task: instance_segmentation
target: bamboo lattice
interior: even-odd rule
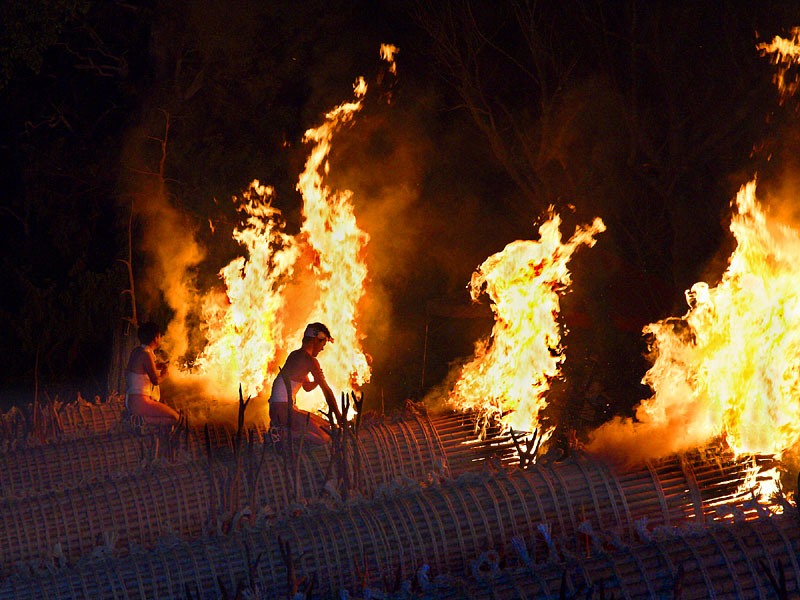
[[[707,528],[678,529],[634,546],[622,546],[583,557],[569,556],[562,563],[543,565],[525,564],[529,556],[515,556],[521,565],[513,569],[499,569],[497,557],[484,554],[471,565],[482,568],[464,577],[443,577],[431,582],[427,596],[444,599],[469,597],[474,600],[515,600],[521,598],[535,598],[557,600],[560,596],[561,577],[565,575],[567,598],[598,598],[601,587],[606,598],[629,599],[678,598],[682,600],[734,599],[739,600],[766,600],[774,598],[797,598],[800,591],[800,533],[796,513],[781,517],[773,516],[732,524],[715,524]],[[785,577],[785,596],[779,596],[781,570]]]
[[[0,471],[0,498],[22,497],[66,489],[94,481],[100,482],[111,477],[119,477],[136,471],[156,457],[156,435],[137,435],[126,428],[114,432],[18,449],[4,454],[5,468]],[[373,420],[364,429],[366,435],[377,436],[374,443],[383,445],[387,454],[397,445],[409,448],[391,457],[394,462],[405,456],[418,459],[443,452],[450,472],[455,474],[479,467],[485,458],[495,453],[506,464],[514,459],[509,440],[496,430],[490,430],[487,440],[478,440],[475,430],[475,416],[466,414],[441,415],[431,418],[425,414],[406,411],[402,418]],[[170,462],[179,463],[204,457],[206,452],[204,428],[190,428],[184,436],[177,436],[179,451],[170,457]],[[230,448],[236,433],[220,425],[208,425],[211,448]],[[267,433],[265,424],[252,429],[259,442],[265,441]],[[414,464],[409,464],[392,472],[407,474],[414,471]],[[165,445],[161,439],[162,456]],[[417,467],[416,473],[425,471]]]
[[[645,516],[650,526],[711,522],[730,512],[728,505],[743,502],[746,495],[735,490],[753,466],[721,455],[711,459],[697,453],[615,476],[604,464],[583,458],[495,476],[474,473],[412,493],[401,493],[341,510],[274,519],[229,537],[193,540],[179,531],[183,539],[130,559],[93,563],[55,578],[34,579],[27,584],[57,598],[86,597],[184,598],[184,583],[205,591],[203,597],[216,599],[218,575],[231,585],[246,574],[248,557],[264,552],[258,571],[261,582],[277,596],[285,594],[285,575],[276,541],[279,536],[288,541],[298,557],[298,574],[316,573],[321,591],[330,592],[356,585],[355,565],[367,562],[373,570],[412,572],[425,562],[438,573],[466,571],[469,561],[490,547],[509,553],[512,538],[535,539],[539,525],[550,527],[550,537],[560,541],[563,550],[577,554],[585,550],[586,538],[579,530],[585,522],[604,535],[634,540]],[[147,501],[126,499],[108,512],[108,527],[131,525],[126,542],[151,544],[162,518],[177,530],[190,520],[174,517],[182,503],[200,503],[200,488],[196,497],[163,481],[157,495]],[[84,522],[101,504],[77,513],[76,501],[48,505],[76,528],[102,534],[101,525],[89,526]],[[34,535],[30,528],[33,518],[48,519],[42,508],[26,508],[26,514],[12,517],[28,524],[1,542],[6,547],[20,544]],[[110,503],[135,489],[108,491],[96,502]],[[198,470],[187,475],[186,483],[203,478]],[[546,550],[541,539],[532,551],[540,555]],[[56,539],[37,532],[38,539],[53,543]],[[163,566],[169,566],[171,575],[165,576]]]
[[[212,468],[214,485],[212,489],[208,461],[203,460],[160,467],[118,478],[92,482],[63,490],[19,498],[0,499],[0,563],[5,571],[16,562],[52,556],[54,547],[59,543],[59,553],[71,561],[97,547],[100,541],[114,534],[118,548],[127,548],[132,544],[153,546],[160,535],[172,532],[190,538],[200,534],[213,506],[216,510],[221,498],[232,495],[225,483],[234,467],[233,460],[216,461]],[[448,475],[444,453],[429,420],[415,417],[391,423],[374,423],[364,428],[359,436],[361,493],[369,495],[381,486],[402,479],[425,482],[431,478]],[[262,450],[264,459],[254,504],[278,510],[298,500],[315,500],[321,495],[330,463],[329,447],[307,448],[298,455],[296,469],[288,469],[284,455],[272,448],[255,445],[251,463],[260,462]],[[238,477],[236,498],[248,498],[246,477]]]
[[[124,401],[120,398],[114,397],[103,403],[93,403],[80,399],[76,402],[67,404],[49,403],[34,409],[27,418],[18,408],[13,408],[5,413],[0,413],[0,453],[22,447],[30,447],[50,443],[57,440],[76,439],[106,433],[116,428],[119,424],[124,408]]]

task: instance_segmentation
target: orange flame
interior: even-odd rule
[[[390,63],[389,72],[396,76],[397,73],[396,66],[395,57],[399,50],[397,47],[391,44],[381,44],[380,49],[380,54],[382,59]]]
[[[501,416],[503,423],[515,429],[531,431],[539,426],[538,412],[546,406],[544,397],[549,388],[549,381],[558,375],[564,358],[557,318],[559,310],[559,295],[569,287],[571,280],[567,264],[579,245],[595,245],[594,236],[606,229],[598,217],[590,227],[578,228],[566,244],[561,244],[560,217],[550,208],[550,217],[539,229],[540,241],[514,241],[500,252],[489,257],[473,274],[469,289],[474,301],[485,291],[491,299],[496,322],[490,340],[483,340],[476,345],[475,357],[464,367],[449,398],[456,407],[478,409],[488,415]]]
[[[337,127],[351,120],[354,113],[360,110],[367,87],[363,78],[359,78],[354,86],[356,101],[342,104],[327,114],[325,124],[306,132],[304,140],[316,142],[296,188],[302,193],[304,222],[301,231],[315,254],[314,272],[317,278],[319,293],[308,320],[325,322],[336,340],[319,358],[327,379],[333,390],[345,391],[351,386],[359,386],[369,380],[370,370],[366,356],[361,347],[356,317],[358,302],[362,296],[367,270],[363,255],[369,236],[357,226],[349,190],[334,193],[324,185],[321,167],[327,174],[329,167],[327,157],[330,151],[332,136]]]
[[[256,179],[243,195],[244,203],[240,209],[248,215],[246,227],[234,230],[232,237],[247,249],[248,259],[241,257],[234,260],[220,271],[227,293],[210,293],[204,298],[203,313],[208,343],[196,361],[197,372],[204,375],[212,394],[233,396],[240,382],[245,396],[256,395],[263,389],[268,370],[284,340],[282,323],[279,317],[286,301],[284,290],[285,281],[292,273],[299,250],[291,236],[281,232],[276,224],[280,212],[269,204],[274,189],[261,185]]]
[[[778,66],[773,80],[781,94],[781,102],[794,95],[800,85],[800,78],[796,74],[790,78],[788,76],[790,68],[800,61],[800,27],[796,27],[791,30],[791,38],[774,37],[771,43],[761,43],[756,46],[762,55],[768,54],[772,55],[772,62]]]
[[[769,218],[756,199],[754,180],[741,188],[736,198],[736,210],[730,226],[737,243],[721,281],[715,288],[700,282],[686,292],[690,308],[681,320],[669,319],[647,326],[644,331],[653,335],[654,364],[643,380],[656,392],[652,398],[641,403],[636,412],[637,422],[619,419],[595,432],[592,448],[616,453],[656,456],[699,445],[722,433],[736,453],[765,452],[779,455],[800,441],[800,246],[800,232]]]
[[[357,303],[362,296],[367,272],[362,254],[369,237],[356,224],[350,191],[333,192],[324,185],[321,170],[327,174],[332,135],[339,126],[350,121],[359,108],[367,85],[361,77],[354,86],[356,100],[339,106],[327,114],[325,124],[306,132],[305,140],[315,143],[297,186],[303,197],[303,222],[300,235],[295,238],[283,232],[279,220],[280,212],[270,205],[273,189],[254,181],[244,194],[242,210],[248,215],[245,227],[234,230],[233,238],[246,248],[248,257],[238,257],[220,271],[227,291],[207,294],[202,305],[207,344],[190,372],[181,373],[178,378],[200,378],[212,395],[233,400],[240,382],[245,396],[255,395],[269,385],[277,370],[277,358],[299,345],[306,321],[323,321],[330,329],[337,343],[328,346],[319,358],[334,393],[368,382],[370,371],[366,356],[361,348],[356,316]],[[325,404],[321,392],[298,397],[303,408],[314,408]],[[297,267],[309,254],[313,255],[312,265],[313,279],[298,277]],[[313,305],[310,311],[303,312],[303,307]]]

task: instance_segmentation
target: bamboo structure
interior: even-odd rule
[[[164,440],[157,440],[158,434],[140,435],[126,427],[114,432],[18,449],[4,454],[5,468],[0,471],[0,498],[17,498],[67,489],[92,481],[101,482],[111,477],[119,477],[141,470],[142,466],[164,455]],[[394,452],[390,460],[395,463],[399,460],[426,460],[426,468],[431,469],[431,460],[444,461],[449,472],[456,474],[481,467],[486,458],[495,455],[506,465],[514,461],[513,449],[508,438],[494,428],[484,441],[477,439],[474,414],[449,414],[429,418],[425,413],[407,412],[400,418],[373,419],[363,430],[366,436],[371,436],[389,452]],[[180,463],[205,457],[205,429],[196,427],[176,436],[177,452],[168,458],[170,463]],[[223,426],[210,424],[207,428],[212,449],[228,449],[232,447],[235,432]],[[269,443],[266,425],[262,424],[251,430],[260,443]],[[394,466],[392,473],[421,473],[425,470],[410,465]],[[374,454],[375,460],[386,460],[380,455]],[[159,456],[157,442],[161,442]]]
[[[601,587],[605,597],[630,600],[661,598],[680,600],[706,600],[710,599],[765,600],[775,598],[796,598],[800,592],[800,530],[795,513],[781,517],[773,516],[731,524],[715,524],[707,528],[693,528],[662,533],[645,543],[596,552],[590,557],[571,556],[559,564],[533,565],[523,550],[515,556],[519,566],[513,569],[499,569],[498,556],[485,553],[473,562],[468,577],[442,577],[430,583],[425,596],[444,599],[469,597],[474,600],[513,600],[524,598],[559,599],[563,576],[567,597],[598,598]],[[781,586],[781,572],[785,580]]]
[[[197,537],[225,498],[250,499],[251,485],[241,468],[236,478],[237,464],[233,459],[209,462],[203,457],[197,461],[157,467],[123,477],[92,481],[78,486],[26,497],[0,499],[0,564],[5,568],[17,562],[46,558],[53,555],[53,549],[58,544],[58,554],[72,561],[98,546],[98,540],[114,537],[116,548],[127,549],[133,544],[153,546],[161,534],[174,533],[188,538]],[[416,418],[389,423],[374,423],[364,427],[359,436],[359,494],[372,495],[380,488],[398,480],[428,482],[433,478],[449,476],[444,452],[428,419]],[[254,505],[275,511],[299,501],[316,501],[331,477],[328,470],[331,459],[329,446],[308,448],[296,454],[296,464],[290,466],[285,455],[263,439],[264,444],[254,444],[246,460],[251,468],[257,463],[261,468],[253,498]],[[244,508],[241,499],[233,511]],[[329,494],[339,494],[328,484]]]
[[[564,552],[585,553],[588,537],[580,531],[587,526],[608,538],[634,540],[643,536],[645,518],[649,527],[663,527],[689,522],[699,524],[721,519],[731,512],[730,505],[746,503],[746,494],[736,487],[755,467],[720,455],[712,459],[698,453],[617,475],[602,464],[583,457],[561,463],[535,465],[532,469],[508,473],[468,473],[453,481],[409,493],[388,494],[377,502],[362,502],[339,511],[306,513],[267,521],[229,536],[192,539],[181,532],[182,540],[159,544],[152,552],[104,562],[86,561],[75,570],[60,571],[57,577],[43,576],[10,584],[18,597],[72,597],[185,598],[185,585],[192,585],[204,599],[219,597],[218,576],[231,588],[250,571],[252,557],[263,553],[257,569],[259,581],[277,597],[285,596],[286,576],[276,539],[285,539],[298,557],[296,567],[298,574],[316,573],[320,589],[327,594],[357,585],[354,565],[368,564],[373,571],[411,573],[424,563],[439,573],[460,573],[468,570],[470,560],[491,548],[509,555],[513,538],[536,539],[541,526]],[[111,527],[124,521],[140,532],[155,534],[160,519],[182,503],[196,502],[182,488],[170,502],[166,484],[149,505],[143,501],[117,506],[109,514]],[[0,541],[5,549],[32,537],[33,520],[48,518],[43,508],[30,508],[26,514],[13,515],[6,506],[1,513],[26,524]],[[101,526],[88,526],[89,510],[77,513],[76,501],[51,504],[49,510],[68,514],[58,517],[72,522],[74,527],[102,535]],[[531,546],[534,556],[544,556],[549,550],[541,539]],[[120,492],[115,490],[96,500],[109,503]],[[127,543],[150,543],[128,533]],[[181,521],[172,516],[168,521],[173,528],[181,528]],[[55,542],[57,537],[39,533],[37,538]],[[198,472],[187,474],[186,482],[201,478]]]
[[[15,407],[5,413],[0,414],[0,453],[19,448],[37,446],[59,440],[77,439],[113,431],[119,424],[124,408],[124,401],[118,397],[114,397],[103,403],[91,403],[79,398],[77,402],[68,404],[50,403],[41,406],[34,406],[28,417]]]

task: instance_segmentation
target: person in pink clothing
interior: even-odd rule
[[[146,322],[138,328],[137,335],[141,344],[133,349],[125,372],[127,385],[125,405],[130,414],[142,417],[146,423],[157,425],[172,425],[178,422],[179,414],[172,408],[160,402],[160,384],[168,375],[168,363],[157,363],[154,351],[160,345],[162,334],[158,326],[152,322]]]
[[[312,443],[327,444],[330,440],[328,423],[320,416],[298,409],[295,405],[296,395],[300,388],[307,392],[320,388],[330,409],[336,417],[337,422],[341,422],[342,416],[334,394],[326,380],[316,357],[324,348],[328,342],[334,343],[327,327],[321,323],[311,323],[306,327],[301,347],[289,354],[282,369],[273,382],[269,403],[270,422],[272,426],[285,427],[291,425],[292,434],[299,436],[305,433],[306,439]]]

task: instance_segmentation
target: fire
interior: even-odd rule
[[[397,47],[391,44],[381,44],[380,49],[380,54],[382,59],[390,63],[389,72],[395,75],[397,74],[395,56],[399,51]]]
[[[256,395],[262,390],[269,374],[268,370],[284,342],[281,312],[287,300],[285,293],[285,282],[291,274],[300,249],[292,237],[282,232],[278,225],[279,211],[271,206],[272,188],[261,185],[256,179],[243,195],[243,204],[239,209],[248,215],[245,228],[233,230],[233,238],[247,249],[248,259],[239,256],[220,271],[226,290],[225,294],[212,292],[206,295],[202,306],[208,343],[196,361],[196,369],[204,375],[213,392],[221,396],[228,394],[235,399],[235,391],[241,382],[244,396]]]
[[[680,320],[670,319],[649,325],[644,331],[652,335],[654,363],[643,379],[654,391],[654,396],[637,407],[636,422],[619,420],[598,430],[593,443],[594,448],[659,455],[699,445],[718,435],[724,435],[735,453],[773,453],[779,456],[800,441],[800,231],[770,218],[756,199],[756,181],[751,181],[739,190],[730,227],[737,244],[719,284],[714,287],[698,282],[686,293],[690,309]]]
[[[763,54],[772,54],[772,60],[777,66],[774,82],[781,94],[781,101],[793,96],[800,85],[800,78],[796,75],[791,78],[787,77],[791,67],[800,61],[800,27],[796,27],[791,30],[791,37],[787,39],[777,36],[773,38],[772,42],[758,44],[757,49]]]
[[[338,127],[350,121],[360,107],[367,88],[364,78],[359,78],[354,87],[356,101],[342,104],[327,114],[325,124],[305,132],[305,140],[316,143],[296,186],[303,196],[303,224],[301,233],[315,254],[314,269],[319,289],[309,320],[326,323],[336,339],[319,358],[329,383],[334,390],[347,390],[351,386],[359,386],[369,380],[370,368],[361,346],[356,317],[358,302],[363,294],[367,271],[363,253],[369,237],[356,223],[350,191],[333,192],[324,185],[321,169],[327,173],[329,168],[327,158],[330,151],[332,135]]]
[[[598,217],[590,227],[577,228],[571,239],[565,244],[561,243],[560,218],[551,207],[549,219],[539,227],[539,241],[514,241],[480,265],[471,278],[470,291],[474,301],[485,291],[491,299],[495,320],[491,339],[481,341],[476,346],[475,357],[464,366],[449,399],[459,408],[478,409],[488,415],[501,416],[503,423],[515,429],[529,431],[537,428],[539,411],[546,406],[544,397],[549,388],[549,381],[558,375],[564,358],[557,318],[559,311],[559,295],[569,287],[571,280],[567,264],[575,250],[581,245],[594,246],[596,235],[606,229]]]
[[[279,357],[299,346],[305,324],[310,321],[322,321],[329,327],[336,341],[318,357],[333,391],[344,391],[369,381],[370,367],[360,344],[362,338],[357,325],[357,304],[363,293],[367,273],[363,253],[369,238],[356,224],[350,191],[333,192],[323,183],[323,175],[329,172],[328,158],[333,134],[339,126],[349,122],[359,109],[368,86],[361,77],[355,85],[355,101],[344,103],[329,112],[322,126],[306,131],[305,141],[315,144],[297,186],[303,197],[303,221],[300,234],[294,237],[283,232],[279,211],[271,206],[272,189],[255,181],[243,195],[241,210],[248,215],[245,226],[234,231],[233,238],[247,250],[247,257],[238,257],[220,271],[226,292],[209,293],[204,299],[203,314],[207,345],[197,358],[191,372],[182,374],[184,378],[198,377],[216,397],[235,399],[239,383],[245,396],[256,395],[270,384],[277,371]],[[321,393],[305,394],[305,408],[315,408],[324,404]],[[310,260],[313,277],[301,276],[297,269]]]

